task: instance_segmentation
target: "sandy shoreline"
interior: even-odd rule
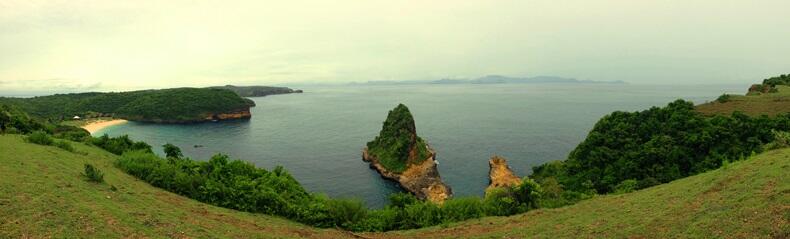
[[[88,131],[92,134],[93,134],[98,131],[107,127],[126,123],[128,122],[127,120],[119,119],[115,119],[111,120],[101,120],[93,122],[87,124],[80,127]]]

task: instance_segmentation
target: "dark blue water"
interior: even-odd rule
[[[741,93],[749,86],[744,85],[716,86],[664,86],[573,84],[506,84],[502,85],[418,85],[396,86],[348,86],[305,88],[306,93],[253,98],[258,106],[252,109],[252,120],[183,125],[165,125],[133,123],[111,127],[96,133],[114,136],[126,134],[155,146],[158,153],[162,154],[160,145],[169,142],[181,147],[187,157],[204,161],[217,152],[251,162],[260,167],[272,168],[277,165],[284,165],[309,191],[325,193],[333,197],[360,198],[373,207],[383,206],[388,194],[399,190],[393,183],[383,180],[361,160],[361,148],[377,135],[388,111],[401,102],[409,106],[415,118],[419,135],[428,141],[437,152],[441,176],[452,188],[456,196],[481,195],[488,182],[488,158],[495,154],[506,157],[516,173],[521,176],[529,174],[531,167],[552,160],[562,160],[581,141],[599,118],[615,110],[642,110],[654,106],[662,106],[673,100],[681,98],[700,103],[713,100],[724,92]],[[205,145],[199,149],[192,145]]]

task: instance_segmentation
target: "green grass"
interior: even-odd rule
[[[766,152],[743,161],[734,162],[716,170],[627,194],[600,196],[574,205],[556,209],[543,209],[509,217],[484,218],[450,225],[395,233],[405,237],[442,237],[456,235],[474,238],[676,238],[790,238],[790,160],[790,148]]]
[[[0,135],[0,238],[42,238],[46,237],[67,238],[173,237],[180,238],[190,237],[261,238],[296,238],[309,236],[342,237],[347,233],[334,230],[316,229],[276,217],[240,212],[208,205],[155,188],[124,173],[114,167],[112,163],[117,157],[98,148],[72,142],[73,147],[86,154],[76,154],[54,147],[25,143],[19,135]],[[104,173],[104,183],[90,183],[84,175],[84,164],[92,164]]]
[[[729,115],[735,111],[739,111],[751,116],[767,115],[772,116],[782,113],[786,113],[790,112],[790,86],[777,85],[778,92],[774,93],[762,93],[758,95],[730,95],[729,99],[724,103],[715,101],[703,104],[696,107],[697,111],[707,115]]]
[[[54,147],[25,143],[19,135],[0,135],[0,237],[114,238],[122,237],[231,238],[352,238],[354,234],[331,229],[316,229],[276,217],[247,213],[211,206],[158,189],[123,173],[111,164],[117,157],[98,148],[71,142],[80,155]],[[503,238],[665,238],[669,237],[700,238],[788,238],[790,231],[790,149],[782,149],[767,152],[742,161],[727,164],[723,168],[632,193],[596,197],[571,206],[555,209],[542,209],[510,217],[490,217],[423,229],[382,233],[364,233],[359,236],[374,238],[445,238],[450,237]],[[83,175],[85,164],[91,164],[104,172],[104,183],[89,182]]]

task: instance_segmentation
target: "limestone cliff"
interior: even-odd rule
[[[376,170],[385,178],[396,181],[407,191],[411,192],[419,198],[441,203],[452,195],[451,189],[441,181],[435,160],[436,153],[427,144],[424,140],[417,136],[415,124],[412,115],[405,105],[400,104],[394,109],[390,111],[379,135],[372,141],[367,143],[367,147],[363,151],[362,157],[364,161],[369,162],[371,167]]]
[[[251,118],[251,114],[248,108],[244,110],[224,113],[218,113],[212,114],[206,117],[205,120],[221,120],[240,119],[247,119]]]
[[[490,168],[489,173],[490,183],[486,190],[486,192],[490,191],[491,189],[505,187],[510,187],[518,185],[521,183],[521,179],[513,173],[513,172],[507,164],[506,159],[495,155],[489,160],[489,164]]]
[[[399,183],[403,189],[415,195],[420,199],[438,203],[442,203],[453,195],[450,187],[443,183],[439,174],[435,160],[435,154],[431,149],[429,158],[428,158],[419,163],[409,165],[406,170],[401,173],[396,173],[389,170],[381,164],[379,160],[376,156],[369,154],[368,149],[364,148],[362,156],[363,160],[370,163],[370,167],[380,173],[383,178],[389,179]]]

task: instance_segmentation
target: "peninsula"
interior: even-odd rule
[[[174,88],[172,89],[146,90],[123,92],[110,92],[106,93],[96,92],[51,95],[28,98],[0,98],[0,103],[13,105],[27,112],[33,116],[58,122],[75,118],[85,119],[99,117],[121,119],[132,121],[159,123],[189,123],[236,119],[247,119],[251,118],[250,107],[255,105],[251,100],[244,98],[229,90],[225,89],[195,88]]]

